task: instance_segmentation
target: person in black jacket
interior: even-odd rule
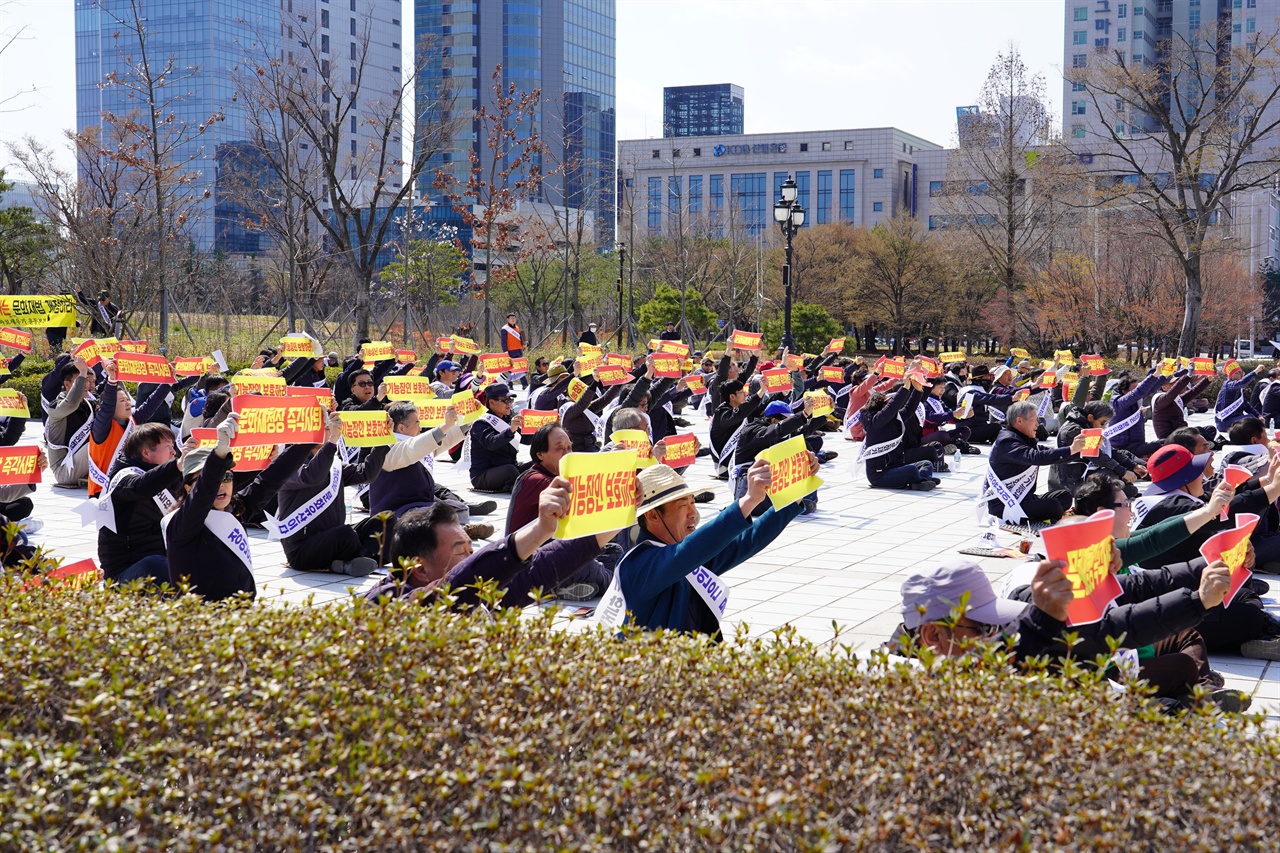
[[[473,424],[466,442],[470,450],[470,479],[474,489],[489,492],[510,492],[520,473],[517,463],[520,442],[521,416],[512,414],[512,393],[507,385],[499,383],[488,387],[484,392],[484,403],[488,412]]]
[[[387,393],[386,385],[370,371],[362,368],[351,373],[349,377],[350,396],[338,405],[339,411],[376,411],[383,408],[383,402]]]
[[[1050,467],[1049,484],[1051,490],[1064,490],[1073,494],[1083,483],[1086,477],[1096,471],[1105,471],[1124,481],[1126,493],[1133,499],[1140,495],[1134,484],[1140,476],[1145,476],[1146,470],[1142,462],[1127,451],[1110,447],[1109,441],[1104,437],[1097,457],[1087,458],[1072,457]],[[1110,404],[1099,401],[1089,401],[1078,407],[1071,407],[1060,427],[1056,439],[1058,448],[1070,447],[1083,429],[1105,429],[1115,413]]]
[[[179,487],[181,480],[178,451],[171,428],[157,423],[140,423],[133,429],[123,443],[122,453],[108,473],[108,484],[98,502],[98,548],[99,562],[108,582],[124,583],[148,577],[158,582],[166,582],[169,578],[165,547],[161,531],[161,520],[177,501],[170,490]]]
[[[803,435],[814,423],[812,418],[813,398],[804,398],[800,412],[794,412],[788,403],[778,400],[768,404],[760,417],[748,421],[742,428],[731,476],[733,483],[733,498],[738,500],[746,494],[746,473],[759,453],[797,435]],[[815,493],[802,498],[802,514],[810,514],[816,511],[818,497]],[[767,502],[756,507],[753,513],[757,517],[764,514],[768,506]]]
[[[1068,447],[1052,449],[1039,447],[1036,440],[1038,418],[1035,405],[1025,401],[1012,404],[1008,409],[1006,426],[997,437],[990,454],[987,474],[979,500],[986,500],[989,515],[1015,522],[1027,519],[1032,521],[1057,523],[1070,506],[1072,497],[1069,492],[1059,489],[1042,496],[1035,495],[1039,467],[1062,463],[1079,454],[1085,443],[1084,435],[1078,435]],[[1000,494],[1017,503],[1006,503]]]
[[[913,375],[908,382],[900,386],[891,398],[880,392],[873,392],[859,412],[860,421],[866,433],[862,448],[857,461],[864,463],[867,478],[871,487],[923,491],[933,490],[941,482],[934,477],[934,464],[928,458],[909,460],[904,445],[904,418],[916,418],[916,408],[923,399],[923,387],[918,376]]]
[[[728,471],[737,443],[737,434],[740,428],[763,407],[765,400],[760,395],[749,395],[742,379],[732,379],[720,384],[723,402],[714,410],[709,435],[712,448],[712,457],[716,462],[717,475],[721,479],[727,479]]]

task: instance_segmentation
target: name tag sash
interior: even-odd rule
[[[1017,523],[1027,518],[1020,504],[1025,497],[1032,492],[1038,479],[1039,469],[1035,465],[1006,480],[1001,480],[988,464],[986,477],[978,501],[983,508],[991,498],[998,498],[1004,506],[1002,516],[1006,521]]]
[[[1232,403],[1220,412],[1214,413],[1217,419],[1222,420],[1230,417],[1244,405],[1245,399],[1242,391],[1241,395]]]
[[[1126,431],[1137,424],[1143,415],[1140,408],[1120,422],[1113,422],[1106,427],[1103,431],[1103,436],[1109,440]]]
[[[646,540],[640,543],[619,562],[612,581],[595,609],[594,622],[607,628],[620,628],[626,621],[627,607],[620,583],[622,569],[628,557],[646,547],[666,547],[661,543]],[[730,590],[721,578],[707,568],[700,566],[685,577],[716,619],[721,626],[729,602]]]
[[[110,482],[106,472],[101,470],[90,454],[89,465],[89,477],[104,490]],[[122,457],[125,443],[132,431],[134,424],[131,419],[127,424],[116,448],[111,465]]]
[[[344,462],[341,453],[335,453],[331,467],[329,481],[321,492],[285,518],[278,518],[267,512],[268,540],[275,541],[286,539],[300,531],[332,505],[342,492],[342,473]]]
[[[242,563],[246,569],[252,570],[252,557],[246,532],[236,517],[228,512],[211,509],[205,519],[204,526],[218,538]],[[162,534],[167,547],[167,533],[169,524],[174,516],[170,514],[162,520]]]

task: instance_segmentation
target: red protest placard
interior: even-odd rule
[[[705,380],[703,376],[699,374],[691,374],[685,378],[686,385],[693,395],[701,395],[707,393],[707,388],[705,384]]]
[[[1248,469],[1238,465],[1227,465],[1223,472],[1223,479],[1231,486],[1233,490],[1237,489],[1251,478],[1253,475]],[[1228,519],[1229,515],[1229,507],[1223,507],[1220,513],[1219,518],[1224,521]]]
[[[1221,559],[1231,569],[1231,583],[1227,594],[1223,602],[1223,607],[1229,607],[1238,591],[1251,576],[1252,572],[1245,568],[1250,537],[1260,517],[1249,513],[1241,513],[1236,516],[1236,527],[1211,536],[1200,547],[1200,554],[1211,563]]]
[[[1058,382],[1058,377],[1056,372],[1046,370],[1039,378],[1038,387],[1042,389],[1049,389],[1054,387]]]
[[[102,359],[97,341],[93,339],[87,339],[75,348],[72,352],[73,357],[82,357],[90,367],[94,366],[100,363]]]
[[[1195,376],[1212,376],[1216,374],[1216,367],[1214,359],[1196,357],[1192,358],[1193,372]]]
[[[436,347],[437,351],[444,354],[451,353],[453,348],[453,341],[451,337],[442,337],[436,339]]]
[[[176,380],[168,361],[164,356],[120,351],[115,357],[118,381],[163,384],[174,384]]]
[[[526,357],[520,357],[511,359],[511,371],[518,374],[523,373],[527,373],[529,368],[529,359]]]
[[[793,389],[793,382],[789,371],[783,368],[765,370],[761,373],[764,383],[765,393],[770,394],[788,392]]]
[[[1105,364],[1101,355],[1082,355],[1081,360],[1084,367],[1088,369],[1089,375],[1094,376],[1100,376],[1109,374],[1110,370]]]
[[[732,335],[730,343],[736,349],[751,351],[757,351],[761,349],[762,345],[762,333],[742,331],[735,331]]]
[[[1094,458],[1099,456],[1102,444],[1103,436],[1103,429],[1086,429],[1080,430],[1085,439],[1085,445],[1080,455],[1084,457]]]
[[[928,378],[933,378],[941,375],[941,367],[938,361],[929,357],[919,356],[920,367]]]
[[[894,378],[901,379],[905,377],[906,371],[905,360],[901,358],[885,359],[882,368],[882,375],[888,378]]]
[[[552,410],[546,410],[524,409],[520,414],[522,422],[521,433],[525,435],[532,435],[541,427],[547,424],[557,422],[559,417],[558,411]]]
[[[693,433],[666,436],[661,442],[667,449],[662,463],[672,468],[682,468],[694,464],[697,457],[697,441]]]
[[[406,364],[416,362],[416,354],[415,350],[409,349],[396,349],[395,354],[397,363]]]
[[[121,340],[119,344],[121,352],[136,353],[140,353],[144,354],[148,352],[148,343],[144,340]]]
[[[820,372],[820,380],[828,382],[843,383],[844,379],[844,369],[837,366],[823,366]]]
[[[1229,359],[1224,363],[1223,372],[1226,376],[1230,377],[1232,373],[1244,370],[1235,359]]]
[[[595,370],[595,374],[598,381],[604,386],[610,386],[624,384],[630,381],[631,377],[628,371],[622,366],[606,364],[601,364]]]
[[[56,586],[61,589],[78,589],[95,585],[103,579],[103,574],[91,557],[76,562],[62,565],[50,571],[32,577],[23,584],[22,589],[26,590],[42,585]]]
[[[1072,583],[1074,599],[1068,608],[1067,626],[1094,624],[1101,619],[1106,609],[1123,592],[1110,568],[1113,550],[1112,531],[1114,512],[1110,510],[1100,510],[1083,522],[1056,526],[1042,531],[1042,538],[1049,559],[1067,562],[1065,573]]]
[[[336,408],[336,401],[332,391],[327,388],[287,386],[286,391],[286,397],[312,397],[317,404],[331,411]]]
[[[32,484],[41,483],[41,470],[38,464],[39,449],[34,446],[13,446],[0,449],[0,485]]]
[[[482,372],[488,374],[498,374],[512,370],[512,359],[506,352],[501,353],[495,353],[483,354],[479,356]]]
[[[179,376],[199,376],[207,371],[212,370],[215,365],[213,359],[206,357],[177,357],[174,363],[174,372]]]
[[[655,353],[653,357],[654,369],[654,375],[659,378],[680,378],[681,374],[682,357],[668,353]]]
[[[1028,399],[1032,390],[1028,389],[1022,389],[1015,392],[1013,398],[1015,402],[1020,402]]]
[[[325,433],[323,410],[314,400],[306,397],[265,397],[237,395],[233,399],[233,410],[241,415],[236,434],[232,440],[232,447],[243,447],[268,444],[318,444],[323,442]]]
[[[231,454],[235,464],[235,472],[255,472],[265,470],[270,462],[275,446],[271,444],[263,444],[250,446],[232,447]],[[213,428],[196,428],[191,431],[191,435],[196,438],[201,448],[213,448],[217,443],[217,430]]]
[[[32,333],[23,330],[6,327],[0,329],[0,345],[16,349],[28,353],[32,351],[32,346],[31,341],[32,337]]]
[[[803,368],[804,362],[804,358],[800,355],[789,354],[784,357],[783,363],[785,368],[790,371],[799,370]]]
[[[830,342],[824,351],[824,353],[840,353],[843,351],[846,339],[845,337],[840,337],[838,338],[832,338]]]

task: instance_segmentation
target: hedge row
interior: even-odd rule
[[[1003,849],[1231,850],[1266,848],[1274,842],[1275,779],[1280,777],[1280,743],[1249,720],[1201,716],[1167,719],[1084,674],[1018,676],[993,654],[927,672],[882,660],[866,666],[844,651],[825,652],[785,631],[763,640],[732,639],[721,646],[664,632],[617,640],[595,632],[571,633],[511,611],[490,620],[411,605],[272,608],[239,604],[209,606],[189,597],[161,601],[102,591],[9,590],[0,590],[0,623],[7,659],[0,673],[0,842],[2,849],[329,850],[892,850]]]

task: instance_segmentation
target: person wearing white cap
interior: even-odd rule
[[[596,620],[606,627],[619,627],[629,620],[648,630],[666,629],[705,634],[719,640],[721,623],[730,593],[721,576],[763,550],[802,510],[798,500],[780,509],[771,508],[753,522],[753,511],[765,500],[772,477],[770,464],[758,459],[748,471],[746,493],[700,528],[693,489],[667,465],[654,465],[636,475],[642,497],[636,513],[641,534],[637,543],[617,564],[613,581],[596,609]],[[809,474],[816,474],[819,465],[816,455],[809,451]]]
[[[581,332],[578,342],[580,344],[586,344],[594,346],[598,345],[598,341],[596,332],[598,327],[595,322],[589,324],[588,330]]]

